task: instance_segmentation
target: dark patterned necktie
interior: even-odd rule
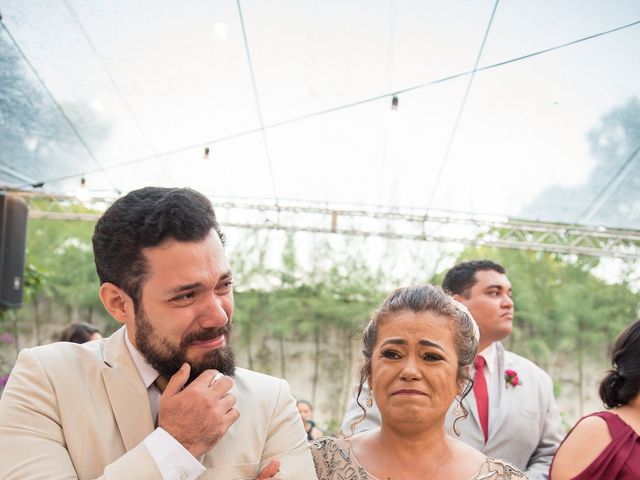
[[[153,383],[160,392],[162,394],[166,388],[168,381],[164,376],[159,375]]]

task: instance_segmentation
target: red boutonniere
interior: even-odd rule
[[[508,368],[505,372],[505,379],[507,383],[508,384],[515,388],[517,386],[522,384],[516,371],[509,369]]]

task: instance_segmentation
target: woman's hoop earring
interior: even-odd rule
[[[369,390],[366,400],[366,405],[369,409],[370,408],[373,406],[373,400],[371,395],[371,391]]]

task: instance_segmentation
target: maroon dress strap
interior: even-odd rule
[[[590,416],[597,416],[603,419],[607,424],[612,440],[590,465],[572,480],[579,480],[607,479],[612,480],[635,480],[640,479],[640,438],[636,432],[617,415],[611,412],[603,411],[588,415],[580,419],[577,423]]]
[[[630,428],[619,416],[611,412],[607,411],[602,411],[593,413],[584,417],[585,418],[592,416],[596,416],[602,418],[607,424],[610,434],[613,440],[620,432],[623,432]]]

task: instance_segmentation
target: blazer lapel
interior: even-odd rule
[[[106,341],[104,352],[104,357],[106,365],[102,372],[102,376],[111,405],[126,451],[133,449],[154,429],[148,395],[126,346],[124,339],[127,330],[123,326]]]
[[[491,424],[490,429],[492,433],[490,438],[496,438],[496,434],[504,421],[508,415],[512,399],[513,393],[512,388],[507,388],[506,381],[504,375],[505,370],[509,368],[508,361],[506,357],[504,348],[500,342],[496,342],[497,355],[498,361],[498,371],[496,372],[499,376],[499,384],[500,392],[499,407],[497,416],[493,421],[490,417]]]
[[[484,445],[484,439],[478,416],[478,412],[475,397],[472,389],[462,401],[463,407],[469,412],[468,416],[457,424],[457,429],[459,433],[459,439],[477,449],[482,449]],[[454,400],[447,414],[446,426],[448,432],[457,435],[453,427],[455,420],[459,417],[462,412],[458,411],[456,403]]]
[[[471,418],[472,417],[475,424],[478,430],[482,431],[480,423],[479,418],[476,401],[473,389],[472,389],[463,401],[463,404],[470,413]]]

